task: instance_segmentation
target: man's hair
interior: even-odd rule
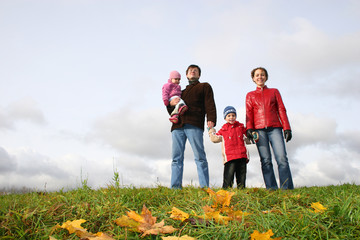
[[[186,76],[187,75],[190,68],[197,68],[199,72],[199,76],[201,76],[201,70],[199,66],[194,64],[192,64],[187,68],[186,72]]]
[[[267,81],[268,79],[268,73],[266,69],[262,67],[258,67],[254,69],[251,71],[251,77],[253,80],[254,76],[256,70],[260,70],[264,71],[266,78]]]

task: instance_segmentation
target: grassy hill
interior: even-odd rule
[[[0,195],[0,233],[1,239],[80,239],[75,233],[70,233],[67,227],[61,228],[65,222],[83,219],[87,221],[78,226],[82,232],[95,233],[81,239],[169,239],[164,237],[175,236],[187,236],[196,239],[252,239],[298,239],[360,239],[360,187],[353,184],[345,184],[337,186],[317,187],[303,187],[288,191],[269,191],[265,189],[251,188],[241,190],[231,189],[224,191],[216,188],[212,191],[191,187],[186,187],[181,190],[173,190],[161,186],[154,188],[124,188],[117,185],[102,189],[93,190],[85,185],[78,189],[65,192],[35,192],[23,194]],[[159,233],[155,235],[149,234],[143,237],[143,232],[132,231],[141,223],[131,220],[134,227],[127,227],[119,226],[117,220],[131,212],[137,216],[147,218],[142,212],[144,204],[148,210],[151,217],[156,217],[156,223],[164,221],[164,225],[178,229],[171,234]],[[174,219],[170,213],[174,207],[189,215],[184,221]],[[225,195],[229,201],[227,205],[221,198]],[[269,236],[270,230],[274,234]],[[219,195],[214,195],[216,191]]]

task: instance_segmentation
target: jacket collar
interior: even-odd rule
[[[256,89],[256,91],[260,91],[263,90],[268,89],[267,85],[263,85],[265,86],[263,87],[262,88],[257,86]]]
[[[234,124],[227,123],[223,125],[225,126],[222,127],[222,129],[227,130],[231,128],[232,127],[236,127],[240,125],[241,124],[237,121],[236,120]]]

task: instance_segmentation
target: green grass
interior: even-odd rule
[[[250,188],[242,190],[232,189],[235,193],[231,200],[231,205],[235,209],[252,214],[244,218],[242,222],[230,221],[228,225],[223,225],[212,222],[208,225],[193,226],[170,218],[170,212],[173,206],[190,214],[194,212],[198,215],[203,215],[203,206],[212,204],[206,192],[199,188],[187,187],[181,190],[173,190],[160,186],[153,188],[123,188],[116,185],[103,189],[93,190],[86,185],[78,189],[64,192],[13,194],[0,196],[0,239],[47,239],[51,236],[57,239],[79,239],[75,234],[70,235],[66,230],[62,229],[53,230],[55,226],[70,220],[84,219],[88,221],[81,225],[90,232],[103,232],[111,236],[115,239],[140,239],[140,234],[129,231],[125,228],[117,226],[114,221],[130,210],[140,213],[144,203],[151,212],[153,216],[157,217],[157,223],[164,219],[166,225],[172,225],[180,230],[170,235],[186,235],[199,239],[249,239],[254,230],[265,232],[271,229],[274,233],[273,238],[278,237],[285,239],[360,239],[360,187],[351,183],[337,186],[317,187],[303,187],[288,191],[269,191],[264,189]],[[319,202],[328,209],[322,213],[314,213],[311,204],[315,202]],[[162,234],[157,236],[147,236],[142,239],[161,239]],[[212,189],[216,191],[221,189]]]

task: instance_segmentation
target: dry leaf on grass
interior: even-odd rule
[[[318,213],[322,213],[326,210],[328,209],[326,208],[321,204],[319,203],[321,202],[315,202],[317,203],[312,203],[311,206],[314,210],[313,212]]]
[[[271,229],[269,230],[268,231],[264,233],[260,233],[259,231],[255,230],[254,231],[251,235],[251,240],[280,240],[281,238],[282,237],[276,238],[272,238],[270,237],[274,235],[274,234]]]
[[[153,217],[150,210],[144,204],[143,207],[141,215],[140,215],[133,211],[130,211],[126,214],[129,216],[123,216],[115,220],[116,224],[123,227],[130,227],[132,231],[133,230],[141,232],[143,237],[150,234],[155,235],[157,235],[161,233],[165,234],[170,233],[172,233],[177,230],[177,229],[171,226],[165,226],[164,221],[163,219],[160,223],[156,223],[156,217]]]
[[[182,211],[175,207],[173,207],[171,212],[167,212],[170,213],[171,213],[170,219],[171,218],[175,220],[179,220],[183,221],[189,218],[189,214],[186,213]]]
[[[82,222],[83,223],[87,221],[83,219],[79,219],[81,220],[68,221],[64,223],[63,224],[63,225],[59,227],[68,230],[69,234],[75,233],[81,240],[113,240],[113,238],[101,232],[94,234],[88,231],[82,227],[81,226]]]
[[[162,237],[162,240],[197,240],[194,238],[190,237],[186,235],[180,237],[176,236]]]

